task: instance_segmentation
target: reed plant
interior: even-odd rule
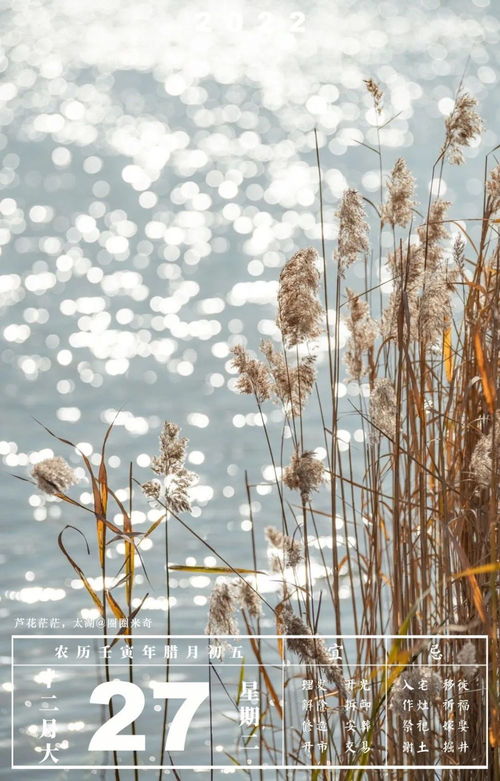
[[[127,508],[109,482],[106,461],[106,447],[113,427],[112,423],[104,435],[96,470],[88,457],[71,441],[58,436],[45,426],[45,431],[60,443],[77,451],[81,458],[91,490],[92,499],[90,506],[69,495],[70,487],[78,482],[75,470],[59,455],[36,463],[32,472],[32,478],[39,489],[71,506],[81,517],[81,511],[92,516],[95,523],[97,563],[101,586],[100,594],[92,584],[92,578],[75,553],[70,553],[68,536],[77,532],[77,538],[82,538],[86,555],[92,558],[92,548],[89,543],[87,527],[67,523],[59,533],[57,539],[59,548],[77,575],[88,594],[101,622],[103,646],[107,650],[120,643],[133,647],[133,623],[147,599],[147,592],[133,606],[133,596],[138,561],[143,562],[140,547],[141,542],[152,534],[166,516],[161,516],[144,532],[135,532],[132,521],[133,485],[132,464],[129,470],[129,503]],[[107,552],[119,542],[123,544],[123,560],[120,567],[110,574]],[[104,652],[102,664],[104,681],[110,682],[110,667],[108,653]],[[129,653],[127,662],[129,683],[134,683],[133,654]],[[114,776],[116,781],[120,780],[119,759],[117,752],[113,751]],[[108,619],[111,612],[119,624],[117,631],[111,628]],[[110,698],[108,709],[110,719],[114,714],[113,702]],[[121,525],[110,519],[111,506]],[[139,765],[138,753],[133,751],[134,764]],[[139,779],[139,771],[134,770],[134,778]],[[131,732],[135,734],[135,723],[131,724]],[[118,591],[122,592],[122,597],[117,596]],[[148,581],[147,572],[144,566],[144,572]]]
[[[262,425],[264,451],[272,464],[276,524],[259,530],[251,512],[257,483],[246,479],[252,543],[251,560],[232,564],[186,520],[193,476],[184,466],[186,443],[173,423],[163,425],[159,454],[152,462],[155,478],[142,486],[146,498],[164,509],[166,594],[170,595],[169,570],[197,570],[169,562],[168,523],[178,523],[218,558],[221,565],[202,569],[216,578],[210,600],[207,633],[212,638],[237,632],[235,617],[239,612],[257,663],[262,721],[257,727],[260,764],[277,763],[276,735],[284,733],[286,764],[318,766],[301,777],[330,779],[329,765],[352,765],[340,771],[339,778],[477,779],[476,770],[455,767],[473,762],[487,729],[487,769],[482,777],[500,781],[499,583],[500,417],[499,407],[500,283],[499,271],[500,169],[493,150],[485,158],[483,198],[477,216],[463,218],[441,196],[444,165],[463,165],[465,152],[483,129],[474,98],[459,88],[431,173],[432,187],[424,209],[417,205],[414,179],[404,159],[397,159],[386,177],[382,141],[385,126],[382,89],[371,79],[365,84],[373,101],[377,144],[369,148],[379,161],[380,189],[378,204],[348,187],[337,209],[337,241],[331,249],[325,238],[324,190],[318,138],[316,144],[321,240],[319,248],[299,248],[281,270],[276,306],[277,339],[262,342],[259,356],[239,344],[232,351],[239,392],[253,396]],[[467,753],[447,752],[448,770],[415,771],[402,747],[404,737],[401,710],[403,674],[424,676],[437,714],[441,695],[436,671],[427,666],[430,638],[442,635],[487,635],[490,657],[484,661],[477,639],[456,641],[450,662],[468,672],[472,693]],[[154,532],[161,519],[139,538],[132,528],[131,515],[108,485],[103,447],[99,473],[94,475],[88,459],[82,455],[92,487],[103,595],[97,595],[64,544],[69,526],[59,536],[59,545],[105,620],[108,607],[116,615],[131,618],[134,572],[140,539]],[[297,726],[293,703],[284,708],[262,660],[262,627],[279,636],[278,650],[296,657],[312,680],[326,684],[327,715],[311,704],[311,732],[318,737],[320,722],[326,721],[327,738],[304,759],[305,734]],[[344,709],[349,696],[344,671],[323,635],[355,634],[350,660],[369,685],[362,722],[352,727]],[[126,604],[122,609],[106,584],[106,546],[119,539],[125,543],[124,571],[114,584],[125,583]],[[62,478],[36,468],[38,484],[80,509],[90,511],[65,493],[71,477],[60,464]],[[270,430],[266,410],[275,403],[284,413],[281,433]],[[487,661],[490,702],[483,703],[478,666]],[[107,519],[108,500],[115,501],[124,520],[121,528]],[[277,584],[275,599],[264,597],[258,583],[263,575]],[[345,420],[359,431],[357,451],[344,441]],[[386,755],[404,771],[370,770],[370,764],[384,764]],[[231,761],[250,777],[254,772],[244,765],[244,754],[231,753]],[[440,718],[428,718],[436,742],[443,737]],[[296,771],[276,771],[276,778],[296,778]],[[355,267],[359,290],[347,286]],[[348,761],[341,751],[348,740],[353,745]],[[348,383],[353,395],[343,399],[341,390]],[[168,603],[166,632],[173,633]],[[264,561],[260,553],[265,539],[268,550]],[[439,753],[435,747],[432,762],[438,765]],[[344,350],[341,337],[349,333]],[[168,720],[165,706],[163,734]]]
[[[277,503],[276,526],[265,532],[272,551],[266,570],[281,583],[271,616],[279,635],[303,635],[287,645],[313,674],[327,679],[329,710],[327,747],[309,755],[310,778],[331,778],[325,765],[354,765],[340,772],[340,778],[389,777],[391,770],[369,770],[369,764],[383,764],[386,749],[389,765],[409,766],[391,775],[407,779],[448,778],[500,778],[499,601],[500,542],[498,517],[500,464],[499,359],[499,278],[500,169],[493,150],[485,157],[483,202],[477,216],[462,218],[441,196],[444,165],[463,165],[466,150],[483,130],[475,99],[459,88],[431,174],[432,187],[424,210],[417,208],[414,178],[403,159],[397,159],[389,175],[383,178],[383,92],[372,79],[365,84],[372,98],[378,142],[371,150],[379,159],[381,187],[378,204],[349,187],[337,210],[338,237],[332,253],[325,244],[322,170],[318,140],[316,146],[322,239],[319,253],[315,248],[298,249],[281,270],[276,306],[277,341],[260,343],[260,357],[240,344],[232,350],[239,391],[254,397],[273,470]],[[445,757],[450,770],[411,770],[417,758],[405,756],[401,697],[402,673],[427,676],[431,700],[438,709],[441,695],[435,673],[425,665],[432,636],[487,635],[489,700],[486,704],[474,663],[481,657],[480,640],[451,643],[456,659],[469,659],[472,696],[467,753],[458,754],[458,739]],[[370,680],[371,705],[351,742],[354,748],[347,761],[338,748],[350,738],[340,668],[320,637],[319,628],[326,634],[395,637],[382,643],[359,638],[352,656],[358,675]],[[279,726],[286,731],[287,763],[301,767],[306,736],[288,728],[285,712]],[[258,625],[235,582],[233,611],[242,611],[247,632],[257,634]],[[273,402],[283,410],[283,428],[279,438],[270,431],[266,409]],[[486,733],[488,770],[462,769],[480,755]],[[343,430],[352,423],[362,434],[358,448],[345,445]],[[442,716],[428,719],[436,741],[443,738]],[[216,629],[230,631],[227,581],[225,588],[225,627],[211,617]],[[355,291],[346,284],[353,266],[364,283]],[[262,754],[273,757],[268,731],[261,729]],[[356,395],[344,402],[340,390],[347,382]],[[215,587],[210,612],[216,614],[221,585]],[[312,408],[322,424],[315,429],[308,414]],[[326,362],[318,362],[319,344],[326,345]],[[341,349],[341,333],[348,331],[346,349]],[[430,765],[444,759],[435,749]],[[247,486],[250,505],[256,485]],[[321,544],[325,538],[330,542],[331,556]],[[383,669],[384,647],[391,665]],[[315,714],[313,734],[322,716]],[[371,759],[361,748],[369,743]],[[267,688],[268,705],[275,695]],[[255,559],[255,569],[267,566]]]

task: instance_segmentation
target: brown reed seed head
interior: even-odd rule
[[[470,469],[473,477],[478,485],[482,487],[490,487],[493,476],[493,433],[495,437],[496,471],[495,480],[500,474],[500,412],[498,409],[495,414],[495,428],[492,423],[490,429],[487,433],[481,435],[473,451],[470,462]]]
[[[325,482],[325,470],[322,464],[318,459],[313,451],[306,451],[300,454],[296,449],[293,455],[289,466],[286,467],[283,474],[283,479],[288,488],[299,491],[304,504],[309,500],[311,493],[319,488],[321,484]]]
[[[269,526],[265,530],[265,534],[266,538],[274,549],[271,555],[271,564],[279,571],[287,567],[295,567],[303,561],[304,553],[302,544],[291,537],[284,534],[275,527]]]
[[[294,367],[292,375],[292,386],[290,398],[290,407],[292,415],[300,415],[304,406],[312,391],[316,377],[316,369],[315,365],[316,359],[316,355],[307,355],[299,361],[299,363]]]
[[[184,468],[182,468],[167,478],[165,492],[165,502],[167,509],[174,513],[191,512],[191,504],[188,497],[191,486],[196,481],[197,477],[194,473]]]
[[[376,378],[370,397],[369,410],[370,418],[376,430],[371,434],[374,441],[378,439],[381,433],[394,440],[396,434],[396,423],[397,405],[395,389],[391,381],[386,378]]]
[[[159,456],[154,458],[152,464],[153,471],[159,474],[167,475],[176,470],[178,466],[183,464],[185,459],[186,454],[187,438],[183,437],[179,437],[180,427],[172,422],[165,421],[160,434],[160,451]]]
[[[340,668],[329,652],[322,637],[313,636],[308,626],[299,616],[295,615],[290,607],[286,604],[280,612],[279,618],[287,638],[286,642],[289,649],[297,655],[303,664],[312,664],[319,665],[324,676],[328,682],[336,685],[344,695],[345,691]],[[294,635],[305,635],[305,637],[294,637]]]
[[[443,684],[441,676],[430,667],[420,666],[422,667],[412,667],[404,671],[395,682],[391,690],[389,704],[390,709],[401,718],[408,718],[408,707],[405,708],[405,702],[409,700],[414,701],[411,708],[421,712],[422,716],[429,718],[429,711],[424,704],[426,702],[436,706],[440,704]]]
[[[393,280],[394,289],[391,294],[388,305],[384,311],[381,326],[382,335],[387,339],[396,339],[398,332],[398,322],[400,317],[404,315],[404,333],[409,335],[410,340],[418,338],[417,320],[418,312],[418,296],[423,278],[424,264],[424,253],[422,247],[414,243],[395,252],[389,253],[388,258],[388,264]]]
[[[318,254],[314,248],[308,248],[297,251],[287,262],[280,273],[278,293],[278,313],[276,322],[281,332],[285,346],[289,348],[309,340],[315,339],[322,333],[322,322],[323,310],[318,297],[318,291],[320,275],[317,266]]]
[[[270,340],[263,340],[261,344],[261,350],[268,361],[270,374],[272,378],[272,395],[276,401],[280,402],[285,413],[294,417],[301,414],[314,385],[316,377],[315,356],[308,355],[299,360],[298,364],[291,365],[282,353],[275,350]]]
[[[180,429],[178,425],[168,421],[163,424],[159,442],[159,455],[152,458],[151,465],[152,470],[164,480],[151,480],[142,485],[143,492],[147,498],[162,502],[168,511],[175,513],[190,511],[191,507],[188,496],[190,487],[196,481],[196,475],[185,468],[187,438],[179,436]]]
[[[262,613],[262,599],[256,588],[247,580],[238,578],[233,583],[235,598],[240,607],[247,610],[247,611],[252,618],[258,618]]]
[[[428,222],[418,227],[418,234],[421,244],[431,246],[436,244],[442,240],[448,239],[450,235],[445,223],[446,215],[451,203],[442,199],[437,199],[432,204],[430,209]]]
[[[455,165],[462,165],[465,161],[463,148],[470,146],[472,141],[484,130],[484,122],[476,111],[477,100],[465,91],[457,96],[453,110],[445,121],[446,134],[442,150],[449,162]]]
[[[364,81],[367,90],[372,97],[375,109],[378,115],[382,112],[383,104],[383,92],[378,83],[371,78]]]
[[[465,676],[469,680],[473,678],[477,670],[476,647],[472,641],[467,641],[460,650],[457,655],[457,664]]]
[[[452,310],[450,297],[452,290],[452,277],[443,267],[425,272],[422,292],[419,302],[418,318],[419,334],[421,339],[433,344],[442,337],[443,333],[450,323],[452,318]]]
[[[424,255],[423,246],[413,243],[388,254],[388,262],[389,268],[393,277],[395,286],[399,286],[409,294],[416,292],[418,287],[421,283],[424,270]]]
[[[161,483],[157,480],[146,481],[141,487],[144,494],[148,499],[160,500],[161,496]]]
[[[31,474],[35,479],[38,486],[42,491],[49,495],[54,495],[60,493],[65,493],[69,487],[77,482],[74,471],[62,457],[57,456],[52,458],[46,459],[36,464],[33,468]]]
[[[224,580],[216,583],[212,591],[209,604],[208,621],[205,631],[207,635],[216,638],[220,635],[238,635],[238,627],[235,618],[235,613],[238,607],[237,597],[233,584]]]
[[[340,207],[336,213],[339,220],[338,239],[336,256],[340,275],[344,276],[346,269],[357,259],[359,254],[365,254],[369,251],[368,233],[369,229],[367,224],[361,196],[355,189],[349,188],[343,195]]]
[[[388,263],[394,277],[394,290],[382,319],[382,333],[387,338],[396,338],[398,319],[401,314],[401,305],[404,300],[403,313],[405,317],[405,332],[411,340],[423,338],[432,344],[440,337],[451,320],[451,295],[455,278],[453,273],[447,271],[444,262],[444,253],[441,241],[449,238],[450,234],[446,226],[445,219],[450,203],[438,198],[431,206],[428,221],[418,228],[420,245],[412,244],[403,255],[400,251],[389,254]],[[463,262],[463,244],[457,244],[457,262]]]
[[[237,345],[232,348],[233,358],[232,363],[239,375],[236,385],[239,392],[246,394],[254,394],[260,404],[271,396],[272,388],[271,378],[269,370],[263,363],[254,358],[251,358],[242,345]]]
[[[465,265],[464,261],[465,255],[465,242],[459,233],[454,241],[453,248],[453,259],[459,271],[463,273]]]
[[[387,186],[388,194],[388,198],[382,209],[382,223],[389,223],[393,226],[397,225],[404,227],[410,222],[415,204],[414,198],[415,180],[410,172],[404,159],[399,157],[394,166]]]
[[[368,303],[358,295],[346,287],[350,315],[345,321],[350,333],[344,356],[344,362],[352,379],[359,381],[367,370],[363,360],[363,353],[372,349],[379,332],[378,323],[370,317]]]
[[[487,210],[490,215],[500,210],[500,163],[491,171],[488,180],[487,185],[488,201]]]

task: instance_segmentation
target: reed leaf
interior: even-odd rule
[[[104,615],[104,607],[102,602],[90,584],[82,569],[78,564],[71,556],[68,552],[63,542],[63,538],[64,532],[68,529],[72,529],[81,535],[84,539],[87,550],[87,554],[90,555],[90,549],[84,534],[75,526],[67,524],[58,535],[58,546],[75,571],[79,576],[85,588],[91,597],[94,603],[97,607],[101,616]]]

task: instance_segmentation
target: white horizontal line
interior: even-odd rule
[[[442,639],[446,640],[463,639],[487,639],[488,635],[369,635],[338,635],[322,634],[312,635],[308,634],[284,635],[271,634],[251,635],[235,635],[219,634],[211,637],[239,639],[260,638],[266,639],[299,638],[306,638],[351,639],[384,639],[395,638],[401,640],[408,639]],[[13,634],[11,639],[56,638],[81,638],[128,637],[124,634],[120,635],[112,634],[60,634],[48,634]],[[133,633],[132,638],[140,638],[152,639],[159,638],[182,639],[204,639],[209,640],[211,636],[204,634],[195,634],[157,635],[147,634],[141,635]]]
[[[375,770],[413,770],[428,769],[435,770],[470,769],[474,770],[483,769],[488,769],[490,765],[365,765],[269,765],[252,765],[251,769],[284,770],[344,770],[354,769]],[[150,765],[63,765],[39,767],[32,765],[16,765],[12,764],[10,769],[49,770],[63,770],[82,769],[86,770],[109,769],[135,769],[146,770],[167,769],[219,770],[235,769],[234,765]],[[247,765],[240,765],[241,769],[245,769]]]

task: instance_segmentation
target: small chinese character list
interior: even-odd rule
[[[300,706],[294,714],[291,707],[285,734],[300,733],[300,761],[306,765],[329,767],[425,768],[458,767],[485,768],[487,753],[487,670],[484,638],[477,638],[473,654],[471,640],[442,637],[438,639],[414,637],[392,643],[390,638],[373,638],[372,664],[356,665],[357,652],[352,642],[339,640],[328,647],[328,656],[338,663],[329,669],[319,664],[297,665],[290,651],[287,656],[287,677],[285,689]]]

